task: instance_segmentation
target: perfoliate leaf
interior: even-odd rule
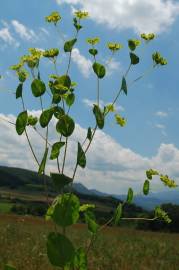
[[[54,207],[54,211],[52,217],[53,221],[58,225],[62,227],[66,227],[76,223],[78,221],[79,217],[79,212],[80,204],[79,200],[77,196],[73,194],[67,194],[67,193],[57,197],[57,200]]]
[[[54,173],[50,173],[50,175],[53,181],[55,187],[59,192],[62,191],[62,190],[64,187],[65,186],[71,183],[72,183],[72,178],[69,177],[63,174]]]
[[[118,114],[115,115],[116,123],[118,124],[122,127],[124,127],[126,124],[126,119],[122,117]]]
[[[34,126],[37,124],[38,120],[38,118],[31,115],[28,116],[28,121],[27,125]]]
[[[62,115],[56,125],[56,130],[65,137],[69,137],[73,133],[75,126],[75,124],[73,120],[70,116],[66,115]]]
[[[60,119],[64,114],[65,116],[65,113],[62,107],[57,106],[55,107],[54,108],[54,114],[55,118]]]
[[[46,163],[48,152],[48,148],[46,148],[43,158],[39,167],[38,174],[40,175],[44,173],[45,169]]]
[[[143,187],[143,193],[144,195],[148,195],[150,187],[150,183],[149,180],[145,180]]]
[[[93,64],[93,70],[99,79],[101,79],[105,76],[106,72],[105,67],[102,65],[96,62]]]
[[[77,39],[76,38],[65,42],[64,47],[64,51],[67,52],[71,52],[75,43],[76,43]]]
[[[99,128],[102,129],[104,126],[104,115],[100,109],[99,106],[94,104],[93,111],[94,114],[96,119],[96,122]]]
[[[114,217],[114,224],[117,225],[119,224],[122,214],[122,205],[120,202],[115,212]]]
[[[27,111],[25,111],[21,112],[17,117],[16,122],[16,131],[18,134],[19,135],[23,134],[24,131],[27,125],[28,120],[28,116]]]
[[[89,53],[94,56],[96,56],[98,54],[98,50],[96,49],[89,49]]]
[[[41,96],[45,93],[46,89],[45,83],[42,81],[38,79],[34,79],[31,85],[32,92],[35,97],[39,97]]]
[[[127,85],[125,77],[122,78],[121,90],[123,90],[123,91],[127,96]]]
[[[72,106],[75,100],[75,95],[72,93],[68,95],[66,99],[66,103],[70,108]]]
[[[130,39],[129,41],[128,39],[128,45],[131,51],[134,51],[138,45],[139,46],[141,43],[141,41],[139,40]]]
[[[64,270],[64,268],[67,264],[72,262],[73,259],[75,254],[75,250],[72,243],[71,242],[67,237],[61,234],[52,232],[50,233],[49,234],[47,240],[47,254],[50,262],[53,266],[62,267]]]
[[[85,215],[85,221],[88,226],[88,229],[91,233],[96,234],[98,230],[99,226],[96,222],[95,217],[93,213],[94,212],[92,212],[88,210],[89,211],[85,212],[84,217]]]
[[[138,56],[133,53],[130,53],[131,64],[134,65],[138,64],[140,59],[139,58]]]
[[[90,127],[89,126],[87,133],[87,138],[90,142],[92,139],[92,131]]]
[[[127,199],[127,203],[131,204],[130,203],[132,202],[133,198],[133,192],[132,188],[129,188],[128,190]]]
[[[16,91],[16,99],[19,99],[17,98],[22,97],[23,85],[24,84],[20,83],[17,88]]]
[[[57,142],[53,144],[52,147],[50,158],[52,160],[58,158],[60,151],[60,150],[65,144],[65,142]]]
[[[39,122],[40,122],[41,127],[46,128],[44,127],[48,126],[49,123],[52,118],[54,110],[53,108],[49,108],[51,109],[47,109],[42,112],[40,116]]]
[[[77,159],[77,163],[80,167],[85,168],[86,164],[86,157],[84,152],[82,148],[80,143],[78,141],[78,148]]]

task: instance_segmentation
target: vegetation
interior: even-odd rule
[[[146,269],[149,270],[153,269],[168,270],[178,270],[179,244],[179,234],[174,234],[160,233],[137,231],[137,230],[118,227],[108,227],[98,235],[97,239],[89,253],[88,268],[90,270],[142,270]],[[3,269],[3,265],[7,263],[15,266],[17,270],[50,270],[54,269],[50,264],[47,257],[45,243],[49,232],[54,229],[54,225],[50,222],[45,222],[44,219],[28,217],[0,215],[0,229],[1,233],[0,238],[0,269]],[[68,233],[70,237],[74,242],[76,247],[79,247],[85,243],[89,236],[85,226],[80,224],[69,227]]]
[[[18,115],[15,123],[16,131],[19,136],[25,134],[35,161],[38,166],[38,174],[43,176],[47,202],[49,206],[46,215],[46,220],[53,222],[47,235],[45,235],[47,254],[49,261],[53,267],[57,267],[64,270],[77,270],[94,269],[94,265],[99,269],[111,269],[111,261],[106,262],[106,254],[103,256],[103,249],[94,247],[101,232],[109,225],[118,225],[121,221],[138,220],[148,220],[152,221],[160,219],[168,223],[171,221],[167,214],[161,208],[156,208],[152,218],[127,216],[124,216],[125,205],[131,204],[133,199],[133,189],[129,188],[128,193],[124,202],[119,202],[114,212],[112,212],[107,222],[101,225],[97,222],[94,211],[96,205],[89,203],[81,204],[78,196],[71,189],[78,167],[86,168],[86,154],[91,145],[97,129],[102,129],[106,123],[108,114],[113,114],[117,125],[123,128],[126,124],[126,119],[115,111],[115,106],[121,94],[127,95],[129,86],[142,78],[146,72],[132,82],[128,84],[127,76],[132,68],[140,63],[140,58],[136,53],[137,48],[144,42],[146,44],[156,37],[154,34],[142,34],[140,38],[128,40],[129,61],[129,66],[121,79],[121,85],[111,103],[102,108],[100,106],[100,99],[101,95],[100,91],[101,81],[106,75],[106,66],[99,62],[97,45],[100,40],[98,37],[87,38],[87,42],[90,47],[89,52],[93,60],[92,68],[96,79],[97,88],[96,95],[96,102],[93,107],[93,113],[96,124],[94,128],[89,127],[83,142],[78,142],[77,146],[76,163],[72,175],[65,175],[66,158],[71,135],[73,134],[75,127],[75,122],[71,115],[71,111],[75,100],[75,93],[76,83],[74,83],[69,75],[70,71],[72,51],[75,44],[77,43],[82,26],[82,20],[88,18],[88,13],[83,11],[74,12],[73,25],[75,29],[75,33],[73,38],[64,42],[64,51],[68,56],[68,62],[65,74],[58,74],[56,65],[59,54],[59,50],[55,48],[43,51],[35,48],[29,48],[29,54],[22,57],[17,65],[12,66],[11,69],[15,70],[19,82],[16,92],[16,98],[22,101],[23,110]],[[29,76],[29,70],[32,76],[31,87],[32,94],[39,102],[41,109],[41,114],[39,119],[35,116],[28,114],[24,97],[24,85]],[[28,128],[32,128],[37,132],[36,125],[38,121],[42,129],[46,129],[46,135],[44,139],[45,145],[43,155],[40,161],[37,157],[28,135]],[[153,169],[149,169],[146,173],[147,178],[144,182],[143,187],[143,194],[148,195],[152,178],[157,175],[164,185],[170,188],[176,187],[175,181]],[[58,194],[52,203],[49,199],[49,192],[45,177],[46,164],[48,159],[57,161],[58,173],[51,172],[50,175],[54,186]],[[43,57],[52,62],[54,66],[55,74],[49,74],[48,87],[41,77],[39,63]],[[71,232],[71,226],[78,223],[81,218],[87,225],[88,233],[84,232],[88,237],[82,238],[82,241],[75,241],[75,235],[73,236]],[[49,141],[49,124],[53,116],[56,118],[56,130],[59,140],[52,145]],[[152,61],[152,70],[157,67],[166,65],[168,61],[158,52],[154,52],[151,57]],[[107,45],[112,59],[123,47],[120,43],[109,42]],[[111,245],[110,251],[106,251],[113,261],[114,269],[119,269],[122,263],[125,269],[124,261],[119,262],[116,268],[114,258],[116,244],[107,238]],[[46,22],[54,24],[56,28],[62,18],[58,12],[54,12],[46,17]],[[96,253],[97,260],[91,269],[91,262],[88,260],[92,247]],[[50,97],[50,103],[48,108],[44,108],[43,98]],[[125,247],[125,260],[129,253],[131,242],[129,246]],[[134,268],[141,267],[135,259]],[[41,256],[44,256],[43,248],[40,247]],[[6,269],[12,269],[14,268],[6,265]],[[62,164],[59,160],[59,156],[62,156]],[[38,270],[41,263],[41,261],[36,266]],[[106,245],[104,240],[102,246]],[[64,190],[68,186],[67,192]],[[37,258],[37,251],[35,255]]]

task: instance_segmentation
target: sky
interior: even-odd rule
[[[143,78],[129,87],[127,96],[121,95],[116,105],[117,113],[128,120],[125,127],[118,126],[112,113],[106,120],[105,129],[97,131],[94,141],[87,155],[87,166],[84,170],[79,167],[75,181],[80,182],[89,188],[97,189],[104,192],[119,194],[126,193],[129,187],[133,188],[136,193],[140,193],[145,179],[145,170],[152,168],[170,176],[179,184],[179,93],[178,89],[179,81],[178,71],[179,55],[177,38],[179,34],[179,2],[172,0],[89,0],[33,0],[29,1],[15,0],[1,1],[0,22],[0,73],[3,77],[0,81],[0,165],[26,168],[34,170],[38,170],[24,136],[17,136],[14,126],[2,120],[8,119],[15,123],[16,117],[22,110],[21,102],[15,99],[15,93],[18,81],[13,71],[8,68],[12,65],[18,63],[20,57],[28,53],[28,48],[37,48],[42,49],[59,48],[60,52],[57,62],[57,68],[60,75],[64,74],[67,67],[68,56],[63,52],[63,39],[68,40],[74,38],[75,30],[72,24],[74,10],[82,9],[89,12],[90,17],[82,22],[83,28],[79,35],[79,39],[72,52],[72,63],[70,71],[71,80],[78,83],[75,91],[76,97],[75,104],[70,114],[76,120],[76,127],[69,146],[65,173],[70,176],[76,160],[77,142],[83,142],[86,135],[86,130],[89,126],[94,127],[95,123],[92,107],[96,100],[96,78],[92,68],[92,58],[88,52],[89,46],[86,41],[87,38],[100,37],[100,43],[96,46],[99,51],[97,61],[107,66],[107,73],[104,79],[100,81],[100,106],[111,103],[120,87],[122,77],[130,64],[128,44],[129,39],[139,39],[141,33],[155,33],[157,38],[147,45],[143,43],[135,52],[140,58],[140,64],[131,68],[127,78],[128,84],[141,75],[146,74]],[[39,115],[40,106],[39,101],[34,98],[31,92],[30,85],[31,77],[24,90],[24,97],[29,113]],[[40,161],[42,159],[44,142],[32,129],[28,129],[29,136]],[[151,55],[158,50],[168,61],[168,65],[148,72],[153,64]],[[48,76],[54,73],[54,68],[50,61],[43,59],[40,64],[41,78],[48,84]],[[54,26],[46,23],[44,18],[53,11],[58,11],[62,18],[57,31]],[[109,42],[118,42],[123,44],[123,48],[111,59],[111,55],[106,45]],[[54,143],[59,139],[54,131],[56,120],[52,118],[49,142]],[[157,177],[152,183],[151,192],[165,190]],[[47,165],[47,173],[53,172],[57,170],[56,162],[50,160]],[[49,108],[48,95],[43,95],[44,107]],[[45,130],[40,130],[43,135]]]

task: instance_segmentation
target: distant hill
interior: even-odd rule
[[[34,192],[38,193],[39,191],[44,192],[44,180],[43,176],[39,176],[37,172],[31,171],[26,169],[16,168],[12,167],[0,166],[0,187],[8,188],[12,190],[17,190],[29,192]],[[149,194],[148,196],[138,195],[134,197],[134,204],[143,208],[147,210],[153,210],[155,206],[167,203],[179,204],[179,188],[162,192]],[[74,183],[73,186],[75,192],[86,195],[94,197],[108,197],[106,198],[112,197],[118,200],[122,200],[122,201],[126,199],[126,195],[109,194],[98,191],[94,189],[90,189],[86,188],[83,184],[79,183]],[[45,176],[45,180],[48,186],[48,190],[54,194],[54,191],[51,179],[49,176]]]

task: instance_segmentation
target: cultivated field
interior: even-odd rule
[[[89,263],[89,270],[156,270],[179,270],[179,234],[173,234],[157,233],[137,231],[132,229],[116,228],[108,228],[99,236],[93,250],[90,252]],[[0,269],[3,269],[3,264],[9,262],[13,263],[17,268],[17,270],[50,270],[54,269],[50,265],[46,256],[46,250],[45,245],[47,232],[53,229],[53,225],[40,218],[28,217],[0,214]],[[84,226],[80,224],[68,230],[68,231],[78,246],[86,240],[88,236]]]

